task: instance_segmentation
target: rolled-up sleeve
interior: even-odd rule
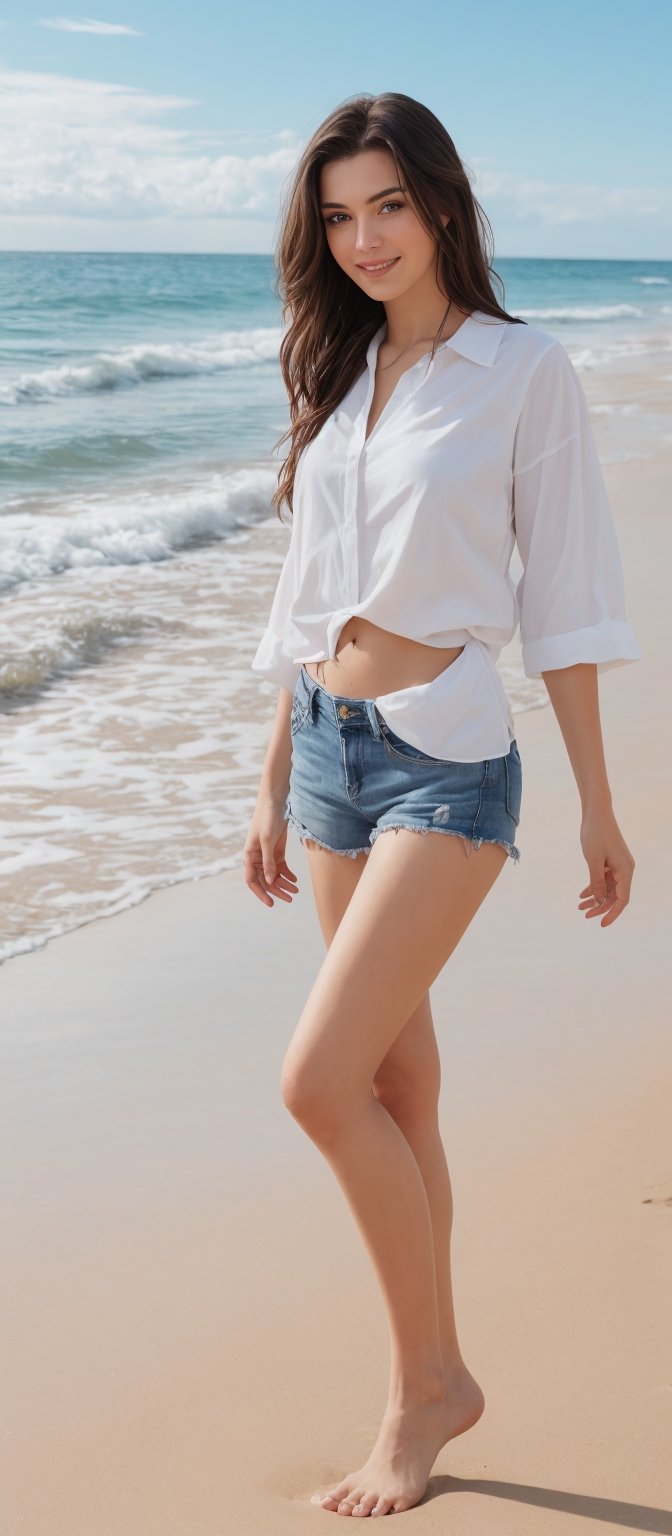
[[[295,636],[290,618],[296,583],[294,529],[280,573],[268,618],[268,622],[251,663],[251,669],[260,676],[292,692],[301,666],[292,660]]]
[[[596,663],[600,672],[641,658],[641,650],[626,617],[623,573],[613,516],[594,438],[586,397],[570,358],[561,343],[553,342],[538,362],[527,387],[515,435],[513,465],[513,514],[516,542],[524,570],[516,588],[524,670],[527,676],[538,679],[543,672],[580,663]]]

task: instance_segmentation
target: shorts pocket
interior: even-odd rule
[[[309,696],[299,695],[295,693],[293,697],[290,721],[290,733],[293,737],[302,729],[305,724],[309,714],[310,700]]]
[[[429,755],[399,736],[387,723],[381,720],[379,723],[384,746],[388,756],[396,761],[425,768],[452,769],[458,771],[461,777],[473,775],[474,782],[480,784],[488,768],[488,763],[484,761],[464,762],[460,760],[444,759]]]
[[[511,746],[509,753],[504,759],[506,794],[506,809],[518,826],[520,820],[522,789],[522,767],[519,751],[514,740]]]
[[[381,736],[386,750],[391,757],[410,763],[416,762],[420,765],[433,765],[441,766],[447,764],[449,760],[439,759],[425,753],[393,732],[387,723],[380,721]]]

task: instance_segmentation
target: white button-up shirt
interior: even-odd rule
[[[365,432],[374,390],[377,352],[387,328],[384,321],[368,345],[365,369],[301,455],[295,481],[291,538],[265,631],[250,667],[291,692],[302,662],[335,658],[338,635],[350,616],[360,616],[389,631],[438,648],[465,646],[461,654],[430,682],[376,696],[376,706],[393,731],[431,756],[470,762],[507,754],[515,732],[510,704],[495,662],[520,625],[524,671],[530,677],[580,662],[596,663],[599,671],[640,659],[641,651],[626,618],[622,568],[614,525],[583,388],[565,349],[553,335],[531,325],[509,323],[475,310],[449,339],[403,372],[366,441]],[[515,542],[524,571],[516,585],[508,573]]]

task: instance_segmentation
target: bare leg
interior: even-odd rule
[[[439,1127],[438,1108],[441,1080],[441,1062],[432,1016],[429,993],[425,994],[389,1049],[373,1079],[373,1091],[403,1133],[415,1157],[426,1191],[432,1223],[439,1329],[445,1377],[453,1382],[453,1395],[468,1394],[472,1408],[477,1400],[484,1406],[483,1394],[462,1359],[456,1332],[451,1271],[451,1240],[453,1217],[453,1195],[448,1166]],[[309,868],[317,912],[325,944],[329,948],[366,865],[368,854],[352,860],[331,853],[308,841]]]
[[[444,1371],[447,1379],[457,1381],[464,1374],[473,1383],[461,1353],[457,1335],[451,1272],[451,1244],[453,1221],[453,1195],[447,1159],[440,1131],[438,1109],[441,1078],[439,1051],[433,1024],[429,994],[425,993],[421,1002],[386,1055],[373,1081],[374,1094],[385,1107],[404,1135],[415,1157],[426,1190],[432,1224],[439,1330]],[[472,1386],[471,1397],[482,1396],[480,1389],[475,1394]]]
[[[388,1406],[376,1446],[366,1465],[334,1491],[334,1498],[348,1491],[343,1513],[407,1509],[421,1497],[441,1445],[478,1418],[483,1404],[456,1399],[446,1380],[437,1290],[433,1224],[424,1180],[405,1134],[370,1089],[380,1065],[468,925],[507,859],[503,848],[485,844],[467,861],[458,838],[422,837],[404,830],[378,839],[339,926],[298,1025],[284,1063],[282,1089],[286,1104],[328,1159],[346,1195],[379,1279],[390,1325],[392,1361]]]

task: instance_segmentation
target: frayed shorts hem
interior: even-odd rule
[[[496,844],[504,848],[514,864],[521,860],[521,852],[515,845],[503,839],[472,836],[459,832],[455,828],[431,827],[424,827],[408,822],[386,823],[382,826],[374,828],[370,836],[370,845],[349,849],[335,849],[317,837],[290,813],[286,817],[287,822],[296,830],[302,843],[309,840],[328,851],[333,852],[345,857],[355,858],[362,854],[369,854],[378,836],[387,831],[404,829],[422,834],[433,833],[461,838],[465,846],[465,853],[469,853],[471,848],[477,849],[484,844]]]
[[[465,846],[465,853],[469,852],[470,848],[477,849],[484,844],[497,844],[505,849],[510,857],[516,862],[520,860],[521,854],[519,849],[514,845],[503,839],[474,836],[460,832],[454,828],[445,828],[436,826],[424,827],[408,822],[386,823],[382,826],[374,829],[371,835],[371,842],[372,846],[379,834],[392,830],[407,829],[422,834],[433,833],[461,838]]]
[[[290,813],[286,818],[287,822],[296,830],[302,843],[309,840],[328,851],[340,854],[341,856],[354,858],[363,853],[368,855],[371,851],[371,846],[359,847],[351,849],[334,849],[316,836],[311,832]]]

